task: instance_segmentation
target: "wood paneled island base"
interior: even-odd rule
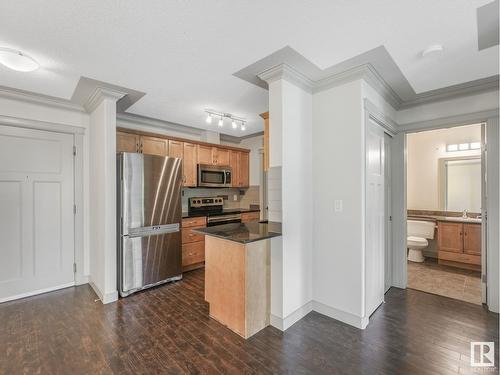
[[[270,257],[268,240],[257,241],[244,244],[207,235],[205,241],[205,298],[209,305],[209,315],[244,338],[248,338],[269,325],[270,309]]]

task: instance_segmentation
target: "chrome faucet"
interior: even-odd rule
[[[468,218],[468,210],[466,209],[463,210],[462,218]]]

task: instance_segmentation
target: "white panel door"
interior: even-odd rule
[[[370,119],[366,129],[366,173],[365,182],[366,186],[365,241],[365,290],[366,294],[365,303],[365,316],[371,315],[384,300],[384,273],[385,251],[385,171],[384,132],[381,127],[374,123]]]
[[[73,135],[4,126],[0,126],[0,290],[0,302],[35,294],[68,286],[74,284],[74,221],[73,204],[74,200],[73,163]]]

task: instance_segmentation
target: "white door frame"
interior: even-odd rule
[[[75,277],[75,285],[80,285],[88,282],[88,275],[84,275],[84,200],[83,196],[84,176],[84,142],[85,128],[76,126],[53,123],[35,120],[6,116],[0,115],[0,125],[22,128],[39,130],[73,135],[73,140],[76,152],[74,156],[74,202],[76,209],[74,220],[74,261],[76,266]]]
[[[486,272],[487,286],[487,304],[490,311],[499,312],[499,246],[500,240],[499,229],[499,150],[500,146],[499,137],[499,109],[479,112],[402,125],[393,139],[392,149],[393,155],[392,165],[393,179],[393,249],[406,249],[406,223],[407,219],[406,206],[406,135],[414,132],[447,128],[480,123],[486,123],[486,128],[488,140],[487,145],[488,150],[486,160],[488,178],[486,188],[488,197],[486,210],[487,214],[487,229],[486,249],[487,267]],[[393,287],[407,288],[407,270],[406,255],[404,251],[393,251]]]
[[[393,145],[397,139],[397,124],[391,119],[385,115],[369,100],[365,98],[364,100],[365,120],[365,126],[371,120],[381,126],[385,133],[391,137],[389,144],[389,153],[393,155]],[[386,247],[385,255],[390,258],[383,264],[389,264],[390,268],[384,270],[384,280],[388,280],[391,286],[394,286],[394,274],[395,270],[394,263],[394,252],[393,252],[395,241],[394,242],[395,231],[394,226],[398,224],[393,219],[389,222],[391,226],[389,231],[393,238],[387,239],[390,245],[387,249]],[[385,168],[391,177],[390,182],[391,186],[390,187],[391,193],[394,192],[395,179],[393,175],[394,167],[393,162],[394,158],[390,158],[391,163],[386,163]],[[393,213],[395,198],[393,193],[390,202],[386,202],[386,209],[385,216],[394,218]],[[384,285],[384,292],[387,291]],[[385,224],[387,225],[387,219]]]

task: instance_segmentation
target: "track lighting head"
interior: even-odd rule
[[[221,116],[218,122],[218,126],[221,127],[223,126],[223,117]]]
[[[207,114],[206,123],[211,124],[212,122],[212,114],[210,113]]]

